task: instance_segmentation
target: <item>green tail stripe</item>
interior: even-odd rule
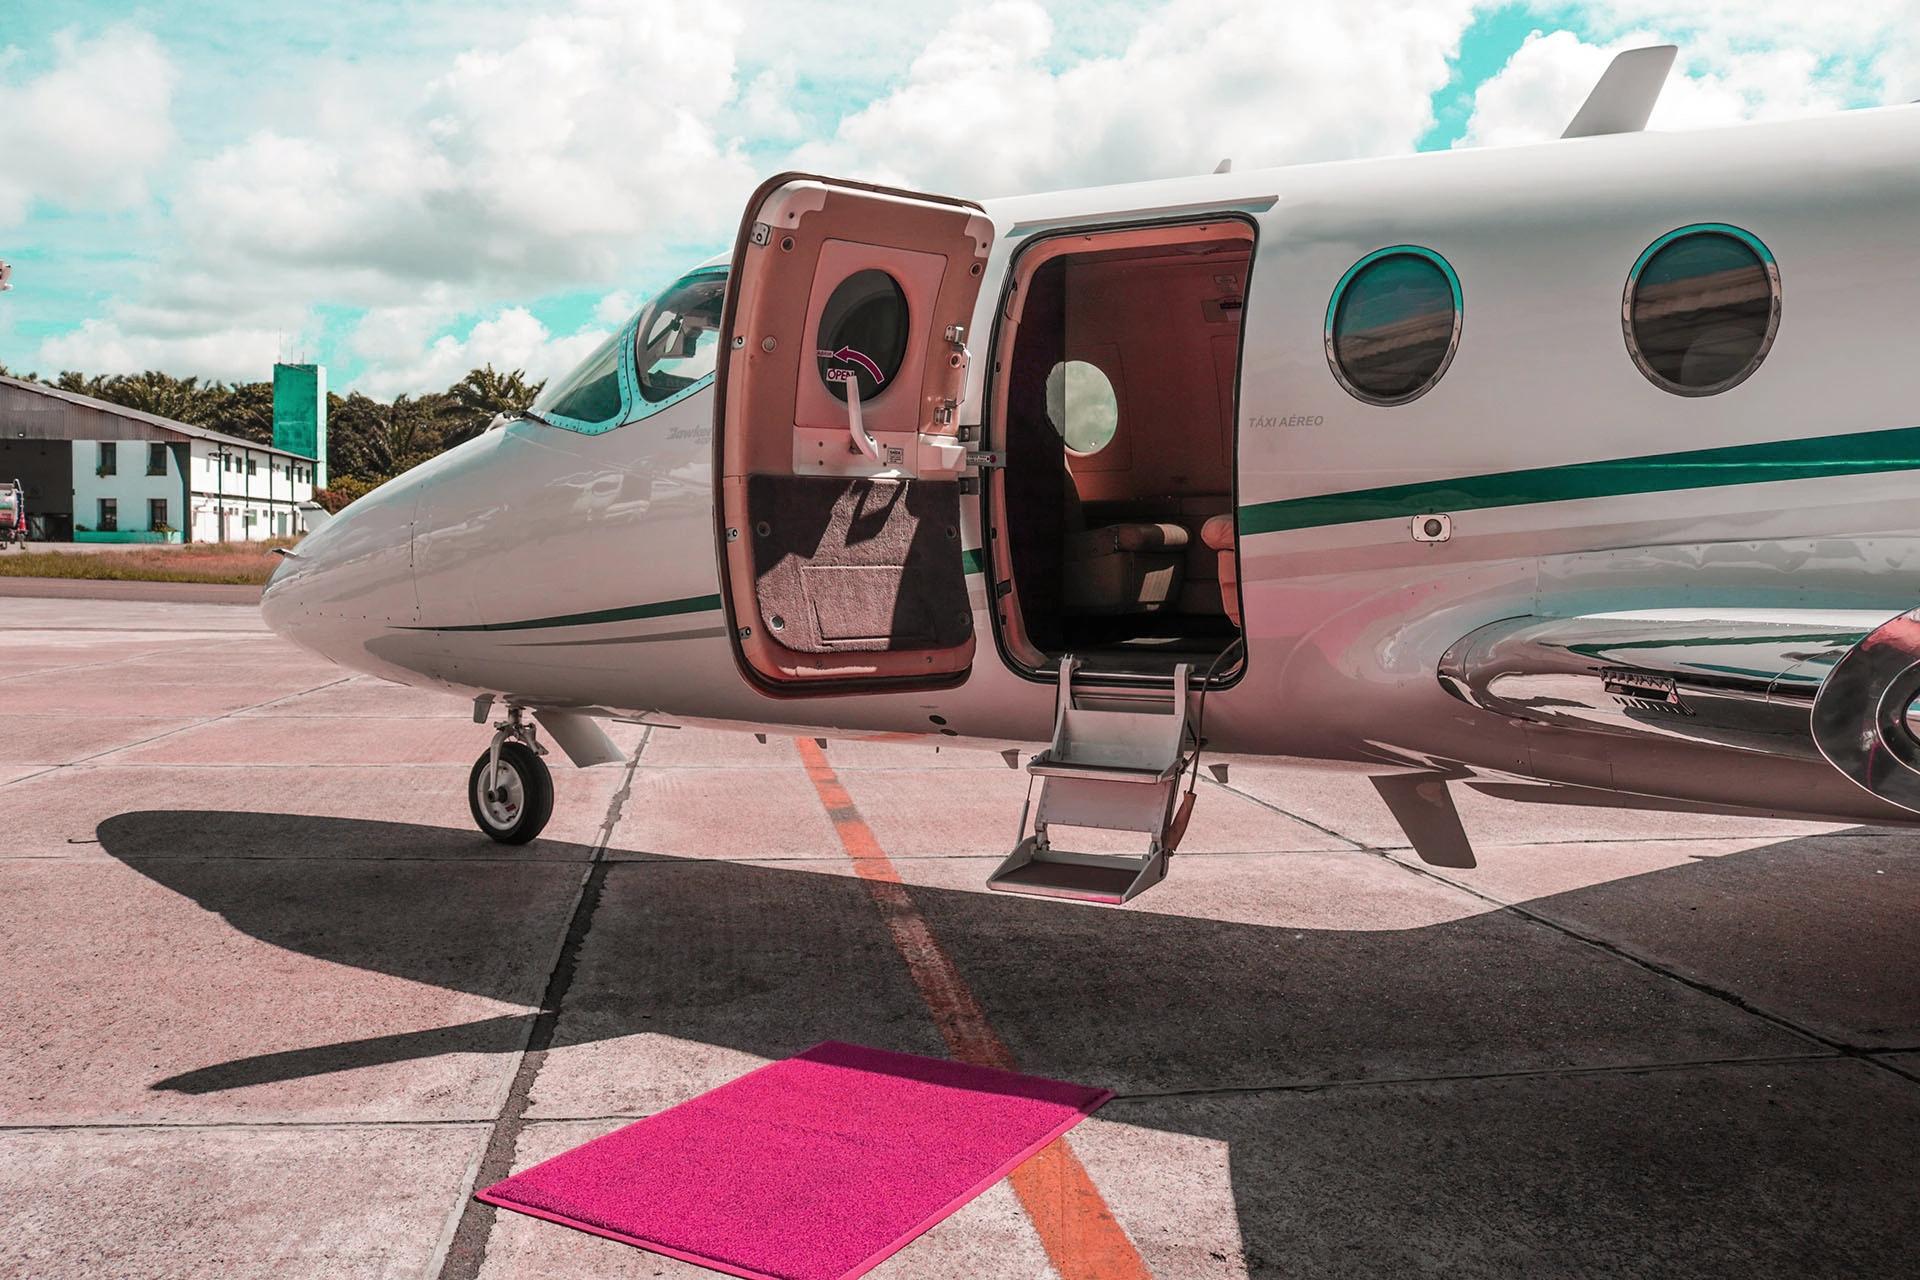
[[[447,626],[419,626],[400,628],[407,630],[454,632],[513,631],[555,627],[579,626],[647,619],[717,610],[721,607],[721,598],[716,594],[653,603],[518,621]]]
[[[1837,476],[1920,469],[1920,428],[1905,428],[1706,449],[1436,480],[1258,503],[1239,508],[1239,532],[1244,535],[1311,528],[1439,512],[1446,513],[1569,500]]]

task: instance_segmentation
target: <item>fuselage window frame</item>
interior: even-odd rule
[[[1657,238],[1642,251],[1628,274],[1621,305],[1622,330],[1629,357],[1648,382],[1667,393],[1688,398],[1704,398],[1722,394],[1742,384],[1763,366],[1778,336],[1781,321],[1783,293],[1779,268],[1773,252],[1759,237],[1737,225],[1721,222],[1699,222],[1676,228]],[[1642,347],[1635,325],[1635,302],[1644,271],[1659,253],[1684,239],[1696,236],[1716,236],[1736,241],[1754,255],[1765,273],[1770,297],[1768,323],[1757,348],[1737,374],[1714,383],[1693,386],[1671,380],[1653,368]]]
[[[1376,407],[1399,407],[1416,401],[1437,386],[1446,375],[1460,348],[1464,322],[1464,296],[1460,277],[1448,260],[1436,250],[1415,244],[1398,244],[1379,248],[1365,255],[1346,270],[1332,291],[1327,308],[1323,336],[1325,353],[1330,370],[1342,388],[1357,400]],[[1422,259],[1434,266],[1443,274],[1449,287],[1452,305],[1452,323],[1445,353],[1435,369],[1413,390],[1397,396],[1385,396],[1358,386],[1343,365],[1339,353],[1336,326],[1342,303],[1354,282],[1372,266],[1394,256],[1410,256]]]

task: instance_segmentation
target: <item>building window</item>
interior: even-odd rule
[[[1772,253],[1753,235],[1725,224],[1704,224],[1678,229],[1653,242],[1634,265],[1623,300],[1623,326],[1630,355],[1643,374],[1664,390],[1684,396],[1707,396],[1729,390],[1749,377],[1765,359],[1777,333],[1781,302],[1779,275]]]
[[[99,498],[98,503],[98,514],[97,527],[100,532],[117,532],[117,500],[113,498]]]
[[[1418,398],[1440,381],[1458,348],[1462,322],[1462,293],[1457,275],[1441,255],[1418,246],[1397,246],[1375,251],[1352,266],[1337,285],[1329,305],[1325,329],[1326,354],[1337,380],[1355,398],[1376,405],[1401,405]]]
[[[246,475],[250,477],[257,475],[257,460],[250,456],[246,460]]]
[[[97,474],[101,476],[111,476],[117,474],[117,445],[113,442],[101,442],[98,447],[98,463]]]
[[[147,471],[148,476],[165,476],[167,472],[167,446],[163,443],[150,443],[148,448]]]
[[[170,528],[170,523],[168,517],[168,503],[167,499],[149,499],[149,530],[160,531]]]

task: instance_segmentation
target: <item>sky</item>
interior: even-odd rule
[[[234,382],[266,378],[275,359],[324,362],[332,387],[384,397],[444,388],[481,363],[547,377],[568,369],[647,296],[689,266],[727,248],[747,196],[761,177],[796,168],[978,198],[1206,172],[1230,156],[1236,169],[1467,146],[1521,145],[1557,137],[1615,51],[1647,43],[1678,43],[1681,57],[1650,127],[1707,127],[1920,100],[1920,0],[1592,0],[1588,3],[1328,0],[988,0],[939,6],[652,0],[335,0],[323,7],[258,0],[0,0],[0,259],[14,264],[14,290],[0,294],[0,362],[16,371],[122,373],[152,368]]]

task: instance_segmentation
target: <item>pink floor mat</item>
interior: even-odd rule
[[[528,1169],[476,1193],[487,1202],[752,1280],[838,1280],[863,1274],[970,1200],[1109,1099],[1110,1091],[941,1060],[827,1042]]]

